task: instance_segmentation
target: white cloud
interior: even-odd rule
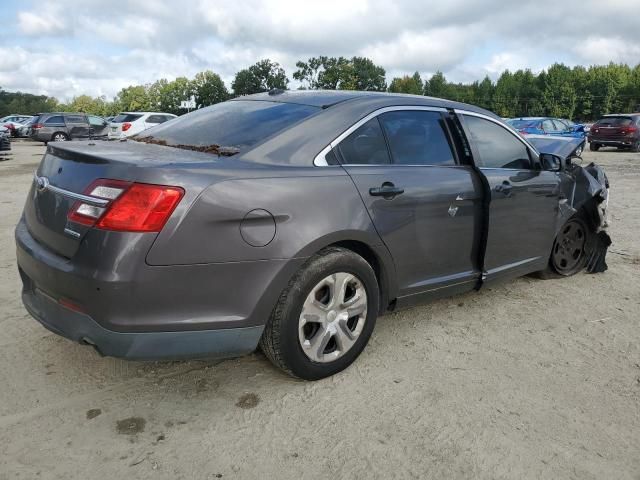
[[[541,0],[505,6],[502,0],[450,0],[446,2],[431,0],[325,0],[321,2],[302,2],[291,0],[196,0],[185,2],[170,0],[149,0],[134,2],[120,2],[112,9],[99,0],[59,0],[52,2],[26,4],[9,23],[15,22],[17,36],[0,36],[0,85],[4,88],[52,95],[65,99],[83,93],[113,96],[122,86],[151,82],[162,77],[190,76],[203,69],[213,69],[230,85],[235,72],[267,57],[280,62],[291,78],[296,61],[319,55],[368,56],[387,70],[389,76],[419,71],[428,75],[440,69],[453,81],[468,81],[481,78],[487,73],[494,77],[505,69],[531,68],[536,71],[559,59],[572,64],[617,61],[636,63],[640,60],[640,33],[635,12],[640,10],[640,0]]]
[[[18,13],[18,27],[20,31],[26,35],[32,36],[55,35],[61,35],[67,30],[67,26],[61,17],[62,12],[58,7],[53,7],[45,8],[41,14],[27,11],[22,11]]]

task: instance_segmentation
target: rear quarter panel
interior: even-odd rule
[[[182,217],[161,232],[147,256],[147,263],[151,265],[173,265],[282,259],[308,257],[327,245],[344,240],[357,240],[373,246],[382,244],[361,199],[350,178],[340,166],[323,169],[305,168],[286,169],[282,173],[275,170],[266,177],[222,180],[206,188]],[[263,246],[253,246],[246,241],[240,229],[253,224],[257,229],[273,230],[273,239]],[[264,218],[244,218],[255,209],[271,213],[272,221]]]

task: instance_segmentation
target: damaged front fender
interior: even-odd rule
[[[556,235],[569,219],[579,212],[586,222],[591,234],[587,240],[585,251],[587,258],[586,268],[589,273],[604,272],[607,268],[605,260],[607,248],[611,244],[611,240],[605,229],[607,225],[607,211],[609,196],[609,181],[603,169],[599,166],[593,163],[583,167],[579,165],[570,163],[563,173],[564,178],[560,187],[563,191],[563,199],[559,202],[558,215],[556,222]]]

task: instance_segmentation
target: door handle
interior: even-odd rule
[[[506,196],[510,196],[512,191],[512,186],[509,182],[505,180],[500,184],[495,187],[494,190],[499,193],[503,193]]]
[[[397,187],[391,182],[384,182],[381,187],[374,187],[369,189],[369,194],[372,196],[381,196],[384,198],[389,200],[395,198],[395,197],[404,193],[404,189]]]

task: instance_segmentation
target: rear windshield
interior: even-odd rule
[[[170,122],[153,127],[137,136],[136,140],[221,154],[232,154],[252,146],[272,135],[319,111],[319,107],[304,105],[263,101],[245,101],[241,100],[220,103],[179,117]]]
[[[537,120],[512,120],[508,122],[511,126],[517,129],[534,127],[541,121]]]
[[[143,114],[122,113],[113,118],[112,123],[117,123],[132,122],[136,120],[137,120],[143,116]]]
[[[597,123],[598,126],[628,126],[633,123],[633,119],[629,117],[607,117],[599,120]]]

